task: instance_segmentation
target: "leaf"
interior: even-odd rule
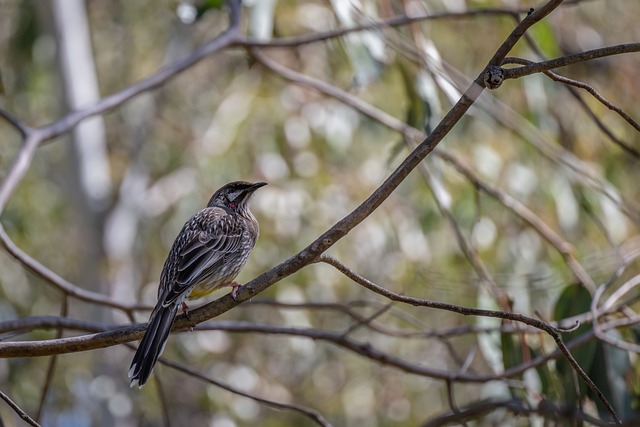
[[[509,333],[501,333],[501,343],[502,357],[505,371],[506,370],[523,364],[523,352],[525,351],[529,352],[530,350],[527,345],[520,340],[517,334]],[[518,389],[511,387],[509,387],[511,393],[513,397],[519,397]],[[518,375],[518,378],[522,379],[522,375]]]
[[[502,355],[505,370],[521,365],[523,363],[523,346],[519,339],[512,333],[501,333]],[[525,343],[524,347],[526,347]]]
[[[561,386],[558,382],[557,376],[552,373],[547,363],[545,363],[540,365],[535,368],[541,383],[541,395],[548,397],[552,397],[554,401],[560,395],[559,391]],[[539,356],[538,352],[532,349],[532,358],[535,358]]]
[[[425,124],[425,120],[427,116],[427,105],[420,95],[416,87],[417,71],[414,65],[403,59],[396,62],[402,78],[402,82],[408,102],[405,123],[418,129],[422,129]]]
[[[582,286],[578,284],[573,284],[566,287],[560,296],[554,308],[554,316],[557,321],[582,313],[589,311],[592,299],[588,291]],[[586,387],[582,381],[578,381],[579,386],[579,390],[575,390],[575,377],[573,369],[565,358],[557,360],[556,367],[564,388],[565,402],[570,405],[574,403],[579,399],[581,400],[585,397]],[[594,340],[590,340],[589,342],[572,350],[572,355],[581,367],[587,372],[591,370],[596,353],[598,343]],[[588,332],[590,325],[581,325],[577,330],[563,334],[563,340],[569,341],[582,335]]]

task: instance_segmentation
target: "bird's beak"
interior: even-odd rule
[[[256,182],[258,183],[254,183],[250,188],[251,192],[252,191],[258,190],[257,189],[267,185],[269,184],[265,182]]]

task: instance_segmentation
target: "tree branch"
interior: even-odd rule
[[[546,332],[553,338],[557,346],[576,372],[603,404],[616,422],[616,423],[621,424],[615,411],[604,395],[577,362],[564,343],[558,329],[543,321],[519,314],[472,308],[467,308],[444,303],[400,295],[390,291],[358,275],[336,259],[327,255],[323,255],[319,260],[332,266],[357,283],[374,292],[394,301],[402,302],[416,306],[420,306],[445,310],[465,315],[469,315],[500,318],[515,321],[533,326]]]
[[[514,68],[503,68],[504,74],[504,79],[514,79],[578,63],[605,57],[627,53],[631,53],[640,51],[640,43],[632,43],[628,44],[623,44],[601,48],[591,50],[550,60]],[[521,58],[515,58],[507,57],[502,61],[500,65],[512,63],[521,63]]]
[[[0,391],[0,398],[6,402],[19,416],[22,419],[28,424],[35,427],[40,427],[40,425],[7,396],[4,392]]]
[[[1,223],[0,224],[0,243],[8,253],[30,271],[58,289],[66,295],[83,301],[115,308],[127,312],[134,310],[145,310],[150,308],[147,306],[135,303],[126,303],[115,300],[109,296],[104,294],[86,290],[77,286],[66,280],[34,259],[17,247],[9,237]]]
[[[322,427],[333,427],[319,412],[314,409],[300,405],[294,404],[283,403],[259,397],[242,391],[229,385],[218,381],[211,377],[196,370],[170,360],[160,358],[159,362],[176,370],[230,392],[234,394],[248,398],[267,406],[277,409],[291,410],[300,413]]]
[[[239,0],[232,0],[232,25],[225,31],[183,59],[165,67],[154,74],[116,93],[101,99],[88,107],[71,112],[62,118],[50,124],[26,132],[25,139],[7,174],[0,185],[0,214],[4,211],[7,201],[23,177],[32,161],[36,148],[42,143],[53,139],[67,132],[84,119],[110,111],[142,93],[155,89],[208,56],[221,50],[236,45],[240,38],[239,23],[233,14],[239,6]],[[22,132],[27,130],[18,121],[11,121],[9,114],[2,115]]]

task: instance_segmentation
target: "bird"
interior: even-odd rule
[[[168,340],[168,336],[180,306],[188,317],[187,299],[192,300],[206,295],[224,286],[232,286],[231,294],[235,301],[237,290],[241,285],[233,281],[245,264],[256,242],[259,232],[258,223],[249,208],[249,203],[255,191],[268,184],[264,182],[253,183],[244,181],[236,181],[224,185],[213,194],[206,207],[189,218],[184,225],[173,243],[161,272],[156,305],[150,316],[148,327],[133,358],[128,374],[131,388],[137,384],[140,389],[147,381]]]

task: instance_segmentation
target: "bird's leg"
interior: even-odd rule
[[[231,295],[234,301],[238,302],[237,300],[237,296],[238,288],[239,288],[243,285],[234,281],[226,284],[223,286],[227,286],[232,287]]]
[[[191,319],[189,315],[189,308],[186,302],[182,302],[181,307],[185,316],[192,324],[193,325],[189,328],[191,333],[192,332],[193,332],[195,325]]]
[[[190,321],[189,312],[189,308],[186,302],[182,302],[181,305],[181,307],[186,318],[187,317]]]

